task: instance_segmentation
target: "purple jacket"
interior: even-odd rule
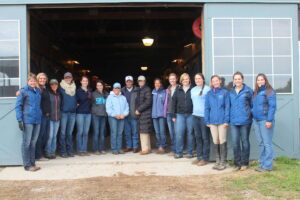
[[[167,92],[168,91],[163,88],[161,88],[158,90],[154,89],[152,92],[153,101],[152,108],[152,118],[158,118],[162,117],[166,118],[167,112],[168,97]]]

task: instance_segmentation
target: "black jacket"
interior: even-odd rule
[[[137,110],[141,113],[138,117],[139,123],[139,132],[142,133],[149,133],[149,134],[153,132],[152,117],[152,96],[151,89],[147,86],[143,86],[143,87],[138,89],[136,104],[136,110]]]
[[[175,91],[172,98],[172,113],[173,117],[176,117],[175,113],[176,114],[192,114],[193,112],[193,105],[191,97],[191,91],[192,87],[191,85],[187,92],[184,91],[182,86],[179,86]]]
[[[51,107],[49,106],[50,104],[49,90],[48,89],[44,89],[41,94],[41,108],[43,115],[49,115],[51,111]]]

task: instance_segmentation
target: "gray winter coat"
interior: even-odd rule
[[[138,116],[139,122],[139,132],[142,133],[153,133],[152,114],[152,96],[151,89],[147,86],[143,86],[141,89],[140,87],[137,94],[137,98],[136,109],[137,110],[141,113],[139,117]]]
[[[131,92],[130,102],[128,102],[129,108],[129,113],[128,117],[131,118],[136,119],[139,117],[135,114],[136,108],[136,104],[138,92],[139,89],[137,87],[133,86],[132,93]],[[124,87],[121,89],[121,93],[125,96],[126,91],[126,87]]]
[[[105,91],[102,93],[101,93],[97,90],[95,90],[92,94],[92,114],[99,116],[107,116],[106,110],[105,106],[107,97],[108,97],[108,93]]]

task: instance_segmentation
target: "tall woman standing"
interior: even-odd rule
[[[90,89],[88,88],[89,82],[88,78],[86,76],[82,76],[81,81],[81,87],[78,88],[76,92],[77,104],[76,118],[77,132],[77,147],[78,155],[82,156],[86,156],[90,155],[87,152],[88,137],[91,121],[91,117],[92,93]]]
[[[171,151],[169,155],[171,156],[175,156],[176,149],[175,130],[175,124],[172,120],[172,112],[173,114],[172,105],[172,98],[175,91],[178,86],[177,81],[177,76],[175,73],[171,73],[168,78],[170,84],[167,90],[168,99],[167,100],[167,123],[169,131],[171,143],[170,151]]]
[[[209,131],[205,123],[204,116],[205,101],[206,95],[210,89],[209,86],[205,85],[205,79],[203,74],[201,73],[197,73],[194,78],[195,80],[196,85],[191,91],[191,96],[193,104],[193,126],[196,140],[197,152],[197,158],[193,163],[193,164],[197,164],[198,166],[202,166],[207,164],[209,160],[210,144],[210,138]]]
[[[207,94],[205,104],[205,120],[206,124],[210,129],[213,139],[214,146],[216,159],[216,163],[212,168],[218,170],[223,170],[226,168],[227,156],[227,129],[229,121],[230,104],[229,99],[229,95],[227,90],[221,86],[221,78],[217,75],[213,75],[211,78],[211,90]]]
[[[244,82],[244,75],[240,72],[236,72],[233,76],[233,80],[234,86],[231,90],[229,94],[230,100],[230,126],[232,142],[234,158],[234,164],[235,166],[234,171],[242,170],[246,170],[249,166],[250,146],[249,138],[252,121],[252,116],[251,112],[252,106],[252,99],[253,93],[252,89],[247,86]]]
[[[183,158],[183,153],[185,133],[187,134],[187,146],[186,144],[187,151],[187,155],[184,156],[187,158],[193,158],[193,153],[194,143],[192,121],[193,105],[191,97],[191,82],[190,77],[187,73],[183,73],[180,78],[180,83],[183,84],[176,89],[172,98],[173,114],[173,122],[175,122],[176,136],[176,153],[174,158]]]
[[[20,95],[18,95],[16,103],[16,115],[20,130],[23,132],[22,149],[22,153],[23,163],[25,170],[30,171],[36,171],[41,168],[35,165],[35,153],[36,141],[37,141],[40,129],[41,118],[42,114],[40,105],[41,99],[41,95],[40,90],[37,86],[37,80],[35,75],[30,73],[27,80],[27,84],[24,88],[20,89]]]
[[[256,171],[261,172],[267,171],[271,171],[273,167],[273,162],[274,154],[272,144],[272,140],[274,132],[275,121],[276,101],[276,94],[269,82],[265,74],[258,74],[256,78],[256,82],[254,94],[253,99],[253,107],[252,109],[254,128],[259,145],[260,154],[259,159],[259,168],[256,168]]]

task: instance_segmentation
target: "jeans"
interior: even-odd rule
[[[272,127],[268,129],[265,126],[266,121],[264,120],[261,121],[253,120],[254,124],[254,128],[257,139],[259,146],[260,153],[259,160],[259,166],[264,169],[268,170],[272,170],[272,167],[274,156],[272,144],[272,140],[274,129],[275,124],[274,120],[272,123]]]
[[[92,115],[93,128],[94,132],[93,137],[93,150],[94,152],[101,151],[105,151],[105,133],[106,127],[105,129],[106,123],[106,121],[107,117],[103,116]]]
[[[35,149],[37,140],[39,135],[40,129],[40,124],[24,124],[25,128],[24,132],[23,132],[22,151],[23,164],[25,169],[28,169],[35,166]]]
[[[168,112],[167,117],[167,122],[170,136],[171,144],[171,152],[175,153],[176,151],[176,146],[175,131],[175,124],[172,120],[172,114],[169,114]]]
[[[61,120],[60,135],[59,139],[61,155],[65,155],[67,154],[72,155],[74,154],[73,139],[72,135],[73,133],[76,117],[76,113],[70,113],[62,112],[61,115]]]
[[[114,152],[121,152],[122,150],[122,133],[124,129],[124,119],[117,119],[113,117],[108,117],[110,127],[111,135],[110,133],[111,151]]]
[[[49,122],[50,120],[48,116],[44,115],[43,115],[41,119],[40,131],[39,134],[36,144],[35,158],[38,159],[42,158],[45,152],[44,152],[46,144],[48,139],[49,131]]]
[[[230,125],[231,132],[231,136],[233,148],[234,158],[234,165],[238,167],[243,166],[247,166],[249,165],[250,147],[249,137],[251,128],[251,124],[247,124],[245,125]]]
[[[153,122],[156,135],[157,145],[158,148],[163,148],[165,151],[166,147],[166,119],[162,117],[158,118],[153,118]]]
[[[138,120],[132,118],[126,117],[124,123],[125,123],[124,128],[125,128],[124,132],[125,134],[125,138],[126,148],[136,148],[136,150],[139,146],[139,134],[137,129],[138,127]]]
[[[193,116],[193,125],[196,141],[197,154],[197,158],[199,161],[202,160],[207,161],[209,160],[210,148],[210,134],[208,128],[205,123],[204,118],[204,117]]]
[[[87,152],[88,137],[91,121],[91,114],[78,114],[76,115],[77,133],[77,151],[80,152]]]
[[[49,136],[47,142],[46,148],[45,151],[46,149],[46,154],[48,155],[55,154],[56,148],[57,137],[57,133],[59,128],[60,121],[52,121],[50,120],[49,132]]]
[[[193,155],[194,141],[193,134],[193,130],[192,123],[193,119],[192,114],[176,114],[176,120],[175,124],[176,132],[176,154],[181,156],[183,153],[184,141],[185,131],[187,134],[187,142],[186,149],[187,147],[187,152],[189,155]]]

